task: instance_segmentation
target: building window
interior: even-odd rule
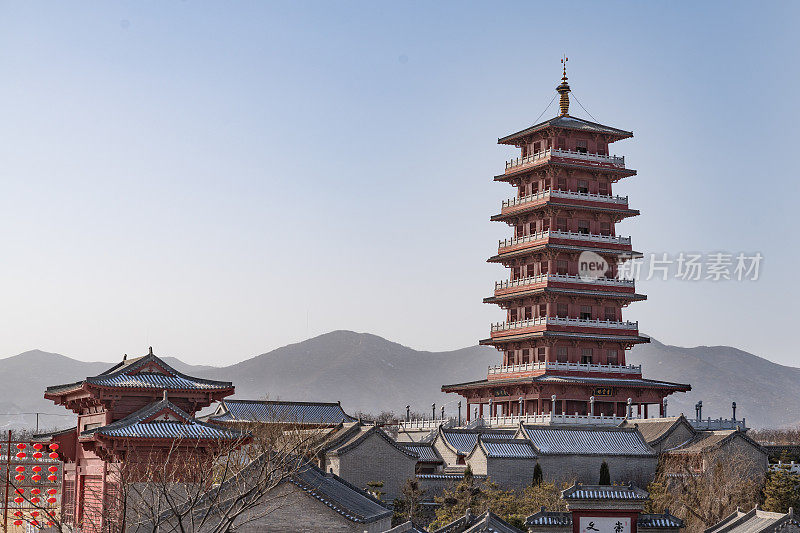
[[[533,309],[531,306],[527,306],[526,308],[525,306],[525,318],[526,320],[534,318],[533,317]]]
[[[577,189],[579,193],[587,193],[589,192],[589,188],[588,181],[584,180],[578,180],[578,182]]]
[[[610,222],[602,222],[601,220],[600,225],[600,233],[604,235],[611,235],[611,226]]]
[[[538,307],[538,313],[540,317],[545,317],[547,314],[546,308],[546,304],[539,304]]]
[[[519,279],[521,276],[521,267],[517,266],[512,269],[512,279]]]
[[[601,181],[599,184],[599,191],[598,189],[599,194],[604,195],[609,195],[609,186],[608,182]]]
[[[529,230],[530,234],[536,234],[536,221],[534,221],[529,224]]]
[[[529,359],[529,350],[527,349],[523,349],[522,352],[522,364],[526,364],[530,362]]]
[[[567,142],[566,137],[558,137],[557,142],[558,140],[558,145],[559,149],[567,150]]]
[[[544,346],[539,348],[537,348],[537,362],[544,362],[546,357],[545,350]]]
[[[567,181],[565,177],[559,177],[558,180],[558,190],[566,191],[567,189]]]
[[[590,224],[588,220],[578,220],[578,233],[585,234],[589,234],[590,232]]]
[[[580,314],[580,318],[586,320],[588,320],[592,318],[591,306],[590,306],[585,305],[581,306]]]
[[[533,153],[537,153],[541,151],[541,142],[537,142],[533,143]]]
[[[576,143],[576,151],[580,153],[587,153],[588,151],[588,141],[584,140],[577,140]]]
[[[593,358],[593,349],[591,348],[583,348],[582,351],[581,363],[584,364],[592,364]]]
[[[557,316],[560,317],[568,317],[568,304],[564,303],[558,303],[557,306]]]
[[[618,365],[619,363],[618,354],[617,350],[608,350],[607,353],[607,364],[614,365]]]
[[[616,309],[613,307],[605,307],[604,311],[605,319],[605,320],[610,321],[616,321]]]
[[[557,358],[558,362],[568,362],[568,348],[564,346],[564,347],[559,346],[557,350]]]
[[[558,218],[557,219],[557,229],[564,232],[568,231],[568,223],[567,218],[560,217]]]
[[[550,219],[548,218],[544,219],[542,219],[542,231],[549,231],[550,227]]]
[[[510,322],[514,322],[517,321],[517,310],[515,309],[511,309],[509,312],[509,320]]]
[[[531,277],[535,275],[535,264],[527,264],[526,267],[527,277]]]
[[[540,272],[543,274],[547,274],[548,272],[548,263],[547,261],[544,261],[540,262]]]
[[[568,262],[565,260],[558,260],[557,263],[557,273],[565,275],[568,274]]]

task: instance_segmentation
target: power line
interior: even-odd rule
[[[534,120],[534,124],[538,123],[539,119],[543,116],[552,104],[555,99],[557,95],[554,95],[550,102],[549,103],[539,116]]]
[[[580,106],[594,121],[599,123],[599,121],[592,115],[588,111],[581,103],[577,98],[577,97],[574,92],[575,91],[571,91],[571,95],[572,94],[576,101]]]

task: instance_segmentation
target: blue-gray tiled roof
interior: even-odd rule
[[[529,441],[524,439],[493,439],[481,437],[480,444],[487,457],[494,458],[531,459],[537,458],[536,452]]]
[[[120,438],[158,438],[177,439],[181,438],[198,439],[234,439],[239,438],[243,435],[236,431],[201,422],[170,402],[168,398],[154,403],[120,420],[107,425],[82,432],[81,436],[96,434]],[[147,420],[165,409],[169,411],[180,421],[167,421]]]
[[[210,418],[217,421],[226,422],[276,422],[314,424],[337,424],[345,422],[354,422],[356,419],[346,414],[339,403],[311,402],[267,401],[243,400],[223,400],[218,411]]]
[[[612,500],[643,501],[648,499],[649,493],[632,485],[588,485],[576,484],[571,487],[562,491],[562,498],[566,500]]]
[[[418,455],[420,462],[429,462],[442,463],[443,459],[439,455],[431,444],[426,443],[402,442],[401,445],[410,451]]]
[[[460,454],[465,455],[469,455],[475,447],[479,435],[483,435],[488,438],[500,438],[513,439],[515,431],[511,430],[488,430],[480,429],[478,430],[442,430],[441,435],[446,442]]]
[[[650,448],[636,429],[612,428],[601,427],[595,428],[579,428],[535,426],[524,426],[524,432],[540,455],[565,455],[569,454],[586,455],[649,456],[656,456],[654,450]]]
[[[525,526],[539,526],[566,527],[572,525],[572,514],[569,512],[547,511],[543,508],[541,511],[526,518]],[[683,527],[683,521],[667,512],[660,514],[640,514],[636,525],[640,528],[649,529],[674,529]]]

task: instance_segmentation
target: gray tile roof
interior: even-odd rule
[[[627,456],[656,456],[655,451],[647,445],[638,431],[632,429],[605,427],[575,427],[523,426],[524,433],[533,445],[537,453],[541,455],[604,455]]]
[[[465,455],[469,455],[476,446],[479,434],[487,437],[513,439],[515,432],[514,430],[498,430],[484,429],[462,430],[449,430],[441,429],[440,434],[446,443],[460,454]]]
[[[561,493],[563,499],[568,501],[573,500],[614,500],[637,501],[643,501],[649,498],[648,492],[632,485],[590,485],[576,484],[571,487],[564,490]]]
[[[308,425],[315,424],[325,425],[356,421],[356,419],[346,414],[339,403],[241,400],[226,399],[221,401],[217,412],[209,418],[221,422],[261,422],[300,423]]]
[[[413,453],[417,454],[420,462],[442,463],[443,459],[438,453],[432,444],[427,443],[409,442],[402,442],[401,445]]]
[[[783,529],[791,524],[795,526],[795,528],[800,527],[800,523],[791,512],[786,514],[763,511],[756,508],[748,512],[738,510],[728,516],[718,523],[711,527],[706,529],[704,533],[772,533]]]
[[[498,144],[513,144],[513,141],[523,138],[528,135],[551,127],[564,128],[593,133],[604,133],[613,135],[620,138],[625,138],[632,137],[633,133],[568,115],[564,116],[558,116],[499,139]]]
[[[240,432],[201,422],[173,404],[166,398],[141,409],[122,419],[107,425],[82,432],[81,437],[96,434],[120,438],[160,438],[177,439],[181,438],[196,439],[223,439],[230,440],[239,438],[243,436]],[[168,411],[180,421],[167,421],[147,420],[164,410]]]
[[[415,524],[411,521],[407,521],[392,528],[382,533],[428,533],[428,531],[422,527]]]
[[[494,439],[481,437],[479,441],[481,449],[483,450],[487,457],[494,458],[534,459],[538,458],[530,441],[523,439]]]
[[[97,386],[106,387],[181,390],[224,390],[233,388],[232,383],[191,377],[176,370],[161,359],[151,353],[145,356],[125,361],[116,365],[98,376],[88,377],[84,380],[64,385],[47,387],[46,394],[55,394],[79,388],[85,383]],[[151,365],[157,366],[161,370],[157,372],[139,371],[143,368]]]
[[[471,515],[469,512],[464,516],[456,520],[433,532],[434,533],[525,533],[509,524],[490,511],[486,512],[478,516]]]
[[[692,434],[697,433],[684,416],[680,415],[679,417],[675,417],[648,419],[643,419],[627,420],[620,424],[620,427],[636,427],[648,444],[653,445],[661,441],[674,431],[680,425],[685,425]]]
[[[526,526],[535,526],[567,527],[572,526],[572,515],[570,512],[546,511],[543,507],[541,511],[526,518]],[[660,514],[640,514],[637,523],[638,528],[651,529],[673,529],[683,527],[683,521],[667,512]]]

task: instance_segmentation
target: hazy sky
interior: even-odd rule
[[[797,155],[800,83],[796,26],[800,4],[769,2],[478,3],[460,2],[0,2],[0,279],[2,283],[0,357],[38,348],[88,360],[112,360],[148,349],[195,363],[226,364],[337,328],[371,332],[419,349],[442,350],[467,346],[488,335],[489,322],[503,319],[500,309],[480,303],[505,270],[486,261],[508,228],[488,220],[513,190],[492,180],[513,152],[495,139],[531,125],[551,99],[560,74],[560,55],[568,53],[570,82],[578,99],[598,121],[635,132],[635,137],[612,146],[639,174],[616,187],[643,214],[618,226],[642,252],[762,252],[764,260],[758,282],[641,281],[650,300],[632,305],[624,315],[661,341],[678,345],[729,344],[785,364],[797,364],[799,251]],[[587,116],[573,103],[573,115]]]

